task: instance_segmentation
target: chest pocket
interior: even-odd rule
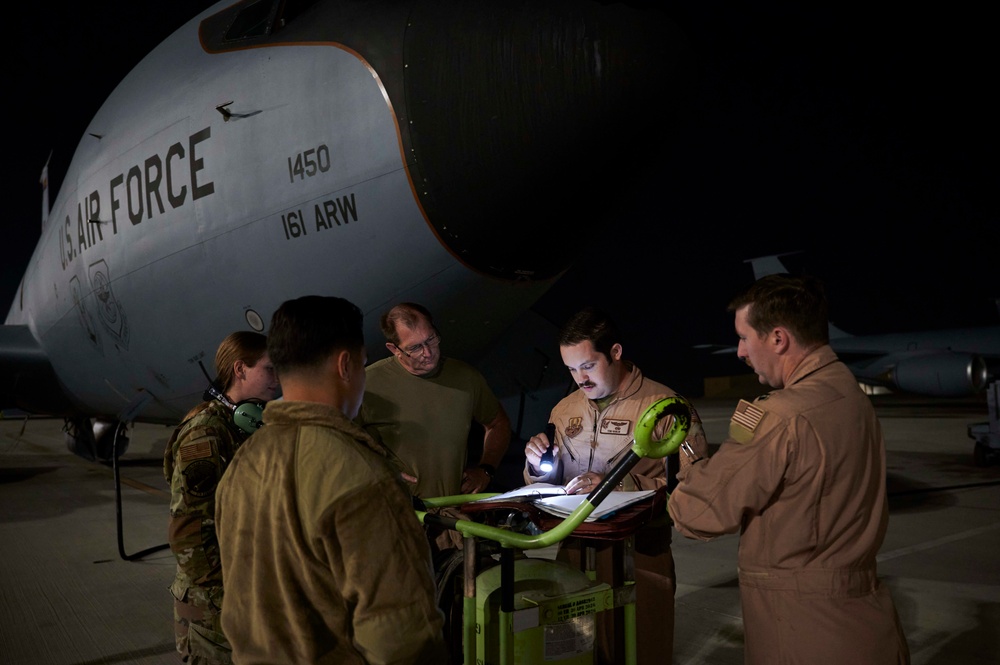
[[[600,430],[600,435],[613,435],[628,436],[632,428],[632,424],[631,420],[625,419],[616,419],[606,418],[601,421]]]

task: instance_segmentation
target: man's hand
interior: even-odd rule
[[[475,494],[484,491],[489,484],[491,479],[490,475],[482,467],[475,467],[464,470],[462,479],[461,490],[463,494]]]
[[[549,447],[550,442],[545,433],[540,433],[531,437],[527,442],[525,448],[525,456],[530,465],[532,470],[538,471],[541,457]],[[558,444],[553,444],[553,457],[558,459],[559,449]]]
[[[587,472],[570,480],[565,487],[567,494],[588,494],[600,483],[603,478],[601,475],[593,472]]]
[[[697,453],[687,440],[685,440],[680,447],[681,452],[679,456],[682,469],[692,465],[703,460],[703,456]]]

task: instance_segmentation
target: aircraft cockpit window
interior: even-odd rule
[[[254,2],[247,2],[238,12],[232,23],[226,31],[224,37],[225,41],[238,41],[271,34],[279,30],[307,7],[313,5],[317,0],[258,0]]]
[[[281,0],[259,0],[243,7],[239,12],[225,34],[225,41],[238,40],[261,36],[269,33],[274,13]]]
[[[314,4],[317,0],[284,0],[283,6],[279,12],[279,17],[274,30],[278,30],[283,27],[305,9]]]

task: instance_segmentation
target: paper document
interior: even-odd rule
[[[514,500],[531,501],[547,497],[560,496],[566,496],[566,490],[564,486],[546,483],[535,483],[500,494],[486,498],[477,500],[473,503],[486,502],[509,501]]]
[[[473,503],[521,501],[528,502],[551,514],[561,517],[569,516],[586,498],[587,494],[567,495],[564,486],[545,483],[535,483],[487,498],[477,500]],[[651,490],[643,491],[615,491],[610,493],[592,512],[585,521],[591,522],[613,513],[622,508],[652,496],[655,492]]]
[[[656,491],[650,490],[643,491],[613,491],[598,505],[594,509],[585,521],[592,522],[612,514],[625,507],[654,495]],[[582,494],[542,498],[534,501],[534,505],[551,514],[563,517],[570,515],[588,496]]]

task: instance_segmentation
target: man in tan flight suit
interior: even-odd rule
[[[534,435],[526,442],[524,476],[526,484],[540,482],[564,484],[568,494],[589,494],[632,448],[637,423],[648,408],[663,398],[677,395],[671,388],[644,375],[624,354],[621,332],[605,311],[587,306],[569,319],[557,335],[561,359],[579,388],[561,400],[551,411],[550,421],[555,427],[555,441],[550,441],[546,432]],[[669,665],[672,661],[676,578],[671,546],[671,526],[663,514],[643,526],[634,536],[637,665]],[[643,458],[624,477],[618,489],[628,491],[668,488],[673,477],[666,459]],[[622,653],[615,653],[616,624],[624,615],[620,608],[614,612],[600,612],[597,617],[597,663],[601,665],[622,663]],[[616,569],[613,541],[591,542],[596,548],[597,580],[614,585]],[[692,406],[688,444],[696,453],[708,455],[708,445],[697,413]],[[572,536],[563,541],[557,558],[579,570],[581,566],[581,541]],[[540,468],[541,456],[553,444],[554,466],[548,473]],[[668,428],[670,419],[664,418],[655,428],[653,439],[661,439]]]
[[[676,529],[687,537],[705,540],[739,531],[739,580],[745,635],[745,663],[909,664],[910,654],[890,592],[877,578],[876,556],[885,536],[888,520],[884,439],[874,409],[851,373],[828,345],[827,303],[822,286],[815,278],[773,274],[759,280],[729,304],[739,341],[737,354],[753,368],[762,383],[776,389],[751,403],[741,400],[731,420],[729,437],[709,460],[695,454],[683,456],[678,486],[669,499],[668,508]]]

